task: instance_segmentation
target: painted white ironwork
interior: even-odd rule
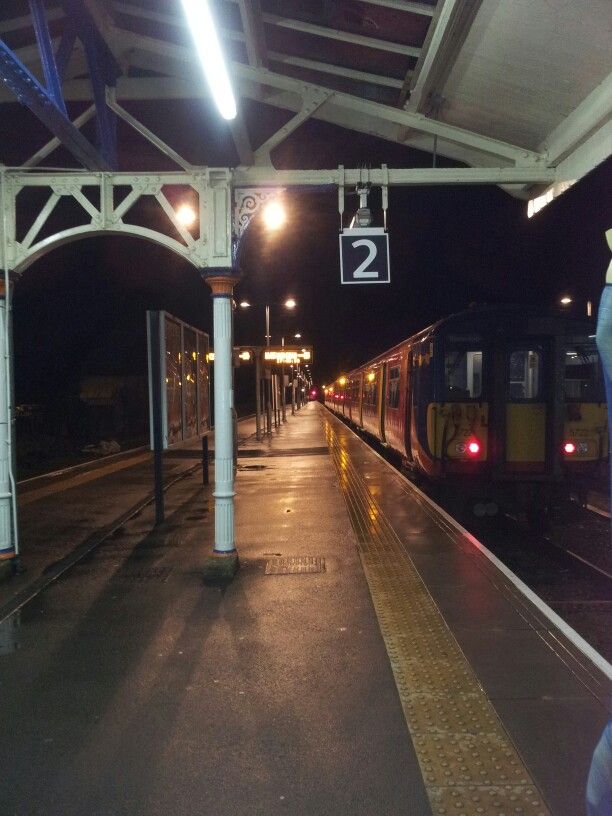
[[[139,237],[156,243],[174,252],[196,267],[231,265],[231,223],[230,190],[231,170],[200,168],[194,173],[183,172],[154,174],[96,173],[81,171],[29,172],[0,168],[0,180],[2,219],[0,226],[1,261],[4,269],[19,273],[51,249],[87,236],[109,234]],[[132,210],[145,197],[156,202],[160,212],[165,214],[166,230],[144,227],[131,218]],[[185,188],[190,188],[195,195],[199,212],[199,223],[191,232],[179,221],[172,201],[184,198]],[[71,213],[72,222],[58,232],[48,235],[42,231],[58,203],[64,197],[70,198],[80,206]],[[28,223],[18,207],[18,199],[34,188],[48,190],[48,198],[36,216]]]
[[[213,495],[215,499],[215,552],[224,554],[235,551],[234,524],[234,462],[233,439],[233,412],[234,404],[232,378],[232,315],[231,298],[226,296],[214,296],[213,309],[215,361],[214,403],[215,409],[215,485]]]
[[[11,432],[11,420],[12,406],[9,370],[7,363],[9,358],[9,300],[3,277],[0,283],[1,290],[0,295],[0,561],[9,558],[13,558],[16,554],[16,538],[13,534],[13,500],[14,494],[11,462],[12,454],[11,440],[13,436]]]
[[[234,228],[236,237],[240,239],[257,213],[263,205],[283,192],[283,188],[265,187],[236,187],[234,193],[234,199],[235,203],[234,212]]]

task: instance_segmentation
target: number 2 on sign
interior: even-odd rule
[[[370,279],[379,277],[379,273],[376,271],[365,271],[370,264],[374,261],[377,255],[377,249],[376,245],[373,241],[366,239],[361,239],[351,243],[354,248],[363,246],[368,248],[368,254],[364,261],[358,266],[353,275],[353,279]]]

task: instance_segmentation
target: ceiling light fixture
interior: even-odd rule
[[[222,117],[227,120],[233,120],[237,114],[236,102],[226,66],[213,17],[210,10],[208,0],[181,0],[193,39],[210,91]]]

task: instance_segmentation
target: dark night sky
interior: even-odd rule
[[[462,309],[472,302],[523,302],[550,306],[562,291],[574,295],[578,309],[590,298],[597,304],[609,257],[603,232],[612,225],[612,159],[534,217],[527,219],[526,204],[495,187],[391,188],[389,218],[392,283],[388,286],[341,286],[339,278],[337,193],[289,194],[289,224],[272,238],[253,226],[244,244],[241,263],[245,276],[236,293],[257,303],[278,303],[291,293],[300,305],[291,317],[278,308],[271,315],[274,339],[300,331],[315,347],[315,382],[320,383],[379,352],[445,314]],[[212,333],[211,300],[195,270],[163,249],[136,239],[87,239],[49,253],[26,271],[15,289],[15,319],[17,401],[41,402],[58,390],[75,390],[80,375],[100,373],[146,373],[144,309],[161,307]],[[431,156],[317,122],[308,122],[274,152],[276,167],[380,166],[383,161],[393,167],[430,166]],[[206,142],[209,164],[219,166],[235,161],[226,133],[205,116],[206,135],[196,146],[192,138],[182,146],[191,161],[205,161],[198,152]],[[263,343],[264,315],[262,308],[236,314],[236,343]],[[194,131],[193,112],[186,105],[164,118],[157,117],[157,131],[165,138]],[[253,105],[246,112],[255,145],[286,120],[286,115],[268,108],[264,118]],[[155,157],[139,144],[137,149],[128,139],[122,165],[150,166]],[[143,106],[135,111],[146,121],[156,117],[154,108]],[[0,130],[0,144],[8,145],[6,128]],[[357,199],[348,198],[346,220]],[[20,127],[17,115],[11,127]]]

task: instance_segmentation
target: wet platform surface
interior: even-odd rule
[[[2,629],[0,759],[10,773],[0,792],[0,813],[109,816],[133,814],[308,814],[549,813],[572,816],[583,812],[584,788],[591,753],[608,718],[609,683],[478,550],[354,434],[319,405],[310,404],[265,443],[248,442],[241,452],[237,477],[237,539],[243,568],[229,586],[203,586],[200,569],[213,537],[213,501],[197,470],[167,491],[167,523],[154,529],[152,507],[129,520],[108,540],[5,623]]]

